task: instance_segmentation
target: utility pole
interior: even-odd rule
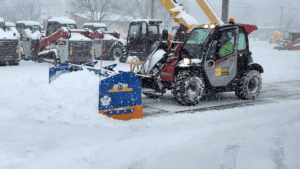
[[[282,22],[283,10],[283,5],[281,8],[281,15],[280,24],[280,28],[282,26]]]
[[[221,19],[222,19],[224,23],[228,23],[229,8],[229,0],[222,0],[222,15]]]
[[[151,19],[154,19],[154,0],[151,0]]]

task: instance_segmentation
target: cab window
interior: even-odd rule
[[[130,29],[129,34],[131,37],[134,36],[138,36],[140,33],[140,29],[141,25],[139,24],[134,24],[136,25],[131,25]]]
[[[4,29],[4,23],[0,23],[0,28]]]
[[[246,49],[246,38],[244,33],[240,33],[239,35],[238,46],[238,50],[241,51]]]
[[[234,30],[232,29],[228,30],[224,30],[221,35],[221,38],[219,42],[219,48],[218,53],[221,59],[225,57],[234,53],[235,40],[236,34]]]

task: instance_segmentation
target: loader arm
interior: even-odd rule
[[[40,43],[39,42],[38,53],[39,53],[44,50],[44,49],[47,45],[48,44],[52,43],[60,39],[61,38],[63,38],[68,39],[70,35],[70,33],[67,28],[60,28],[58,31],[51,35],[47,37],[42,39]]]

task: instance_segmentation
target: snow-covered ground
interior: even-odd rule
[[[45,63],[40,64],[31,62],[21,61],[19,66],[0,67],[0,168],[27,168],[46,168],[129,168],[133,169],[146,168],[218,168],[222,169],[247,168],[256,169],[277,168],[300,169],[300,112],[300,100],[284,101],[279,103],[218,111],[212,111],[190,114],[177,114],[165,116],[151,117],[139,120],[123,121],[114,120],[98,114],[98,91],[99,77],[92,73],[84,71],[62,75],[52,83],[48,85],[48,76],[49,64]],[[251,41],[250,47],[255,61],[264,67],[263,82],[268,83],[284,81],[300,80],[300,51],[276,51],[266,42]],[[118,64],[117,70],[129,70],[129,64]],[[116,62],[104,62],[105,66]]]

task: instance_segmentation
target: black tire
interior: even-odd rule
[[[243,74],[238,83],[235,91],[236,96],[241,99],[246,100],[251,100],[249,99],[255,100],[258,96],[261,91],[262,87],[262,79],[260,73],[256,70],[252,70]]]
[[[123,45],[120,43],[114,43],[112,46],[110,56],[111,60],[118,60],[124,57],[125,53],[125,49]]]
[[[175,80],[173,94],[174,95],[177,102],[183,105],[189,106],[198,104],[200,100],[203,96],[205,92],[205,83],[203,78],[199,73],[195,72],[186,71],[182,71],[177,75]]]

